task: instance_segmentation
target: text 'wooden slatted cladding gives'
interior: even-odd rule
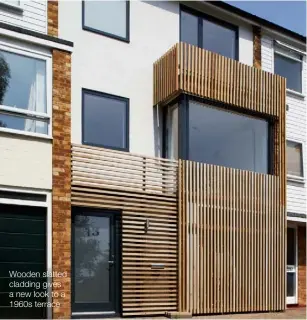
[[[178,194],[177,190],[178,162],[164,159],[145,157],[129,153],[87,146],[72,145],[72,205],[100,208],[122,210],[122,316],[151,315],[162,315],[167,311],[178,311]],[[155,265],[163,264],[165,268],[155,268]],[[147,219],[149,224],[146,231]]]
[[[255,173],[246,171],[187,161],[180,161],[180,169],[182,173],[182,180],[180,185],[179,234],[180,249],[179,254],[179,310],[186,311],[194,314],[285,310],[285,207],[281,204],[280,177]]]

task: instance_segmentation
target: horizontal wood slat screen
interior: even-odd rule
[[[154,104],[164,104],[168,102],[180,92],[184,92],[201,97],[214,100],[274,116],[278,116],[280,112],[282,94],[285,83],[285,79],[276,74],[272,74],[244,64],[237,61],[183,42],[177,44],[161,57],[158,61],[154,63]]]
[[[168,311],[178,311],[178,195],[177,190],[178,162],[144,157],[122,152],[75,145],[72,148],[72,186],[71,199],[73,206],[121,210],[122,228],[122,316],[164,315]],[[164,268],[155,267],[160,263],[164,264]],[[159,181],[158,190],[155,181]],[[147,231],[146,228],[147,220],[149,223]],[[95,171],[95,180],[92,176]],[[111,183],[109,178],[113,177]]]
[[[177,187],[178,165],[176,161],[159,158],[153,158],[136,155],[130,153],[82,145],[72,145],[72,179],[74,183],[101,188],[112,188],[119,190],[148,194],[165,195],[169,197],[177,197]]]
[[[179,197],[179,310],[195,314],[285,310],[285,207],[281,202],[280,177],[187,161],[179,161],[181,174]]]

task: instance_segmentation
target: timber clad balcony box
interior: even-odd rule
[[[154,65],[154,105],[159,104],[164,105],[172,100],[181,93],[185,93],[222,102],[228,104],[271,115],[276,117],[282,111],[280,107],[285,99],[285,79],[279,76],[246,65],[212,52],[181,42],[173,47],[158,60]]]
[[[121,251],[120,256],[121,279],[120,314],[124,316],[178,314],[196,314],[285,310],[285,196],[285,79],[196,47],[181,43],[171,49],[154,64],[154,103],[167,108],[182,99],[197,97],[201,106],[209,101],[218,109],[246,113],[250,116],[269,120],[272,128],[272,167],[267,174],[181,159],[176,160],[146,157],[125,152],[84,145],[72,145],[72,172],[71,205],[78,208],[97,208],[116,211],[120,216]]]

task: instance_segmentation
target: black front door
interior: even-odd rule
[[[119,239],[120,233],[120,216],[118,212],[110,211],[102,211],[78,208],[74,210],[73,221],[73,250],[72,281],[73,315],[79,316],[88,314],[100,316],[104,314],[109,315],[119,315],[120,273],[120,243]]]

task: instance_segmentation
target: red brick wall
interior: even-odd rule
[[[303,227],[299,226],[298,229],[298,304],[301,305],[306,305],[306,227]]]
[[[52,126],[53,142],[52,163],[53,169],[52,176],[53,180],[52,201],[52,248],[53,272],[66,272],[69,277],[61,278],[53,278],[53,282],[57,282],[61,283],[61,287],[53,290],[54,295],[60,295],[57,297],[53,297],[53,302],[57,302],[61,305],[53,310],[53,319],[64,318],[70,318],[71,314],[71,281],[70,277],[71,267],[71,57],[70,53],[58,50],[53,50],[53,89],[52,93],[53,103]]]
[[[262,65],[261,64],[261,28],[257,26],[253,26],[253,66],[259,69],[261,69]]]
[[[58,0],[51,0],[53,1],[48,0],[47,12],[48,16],[48,35],[56,37],[58,37]]]

